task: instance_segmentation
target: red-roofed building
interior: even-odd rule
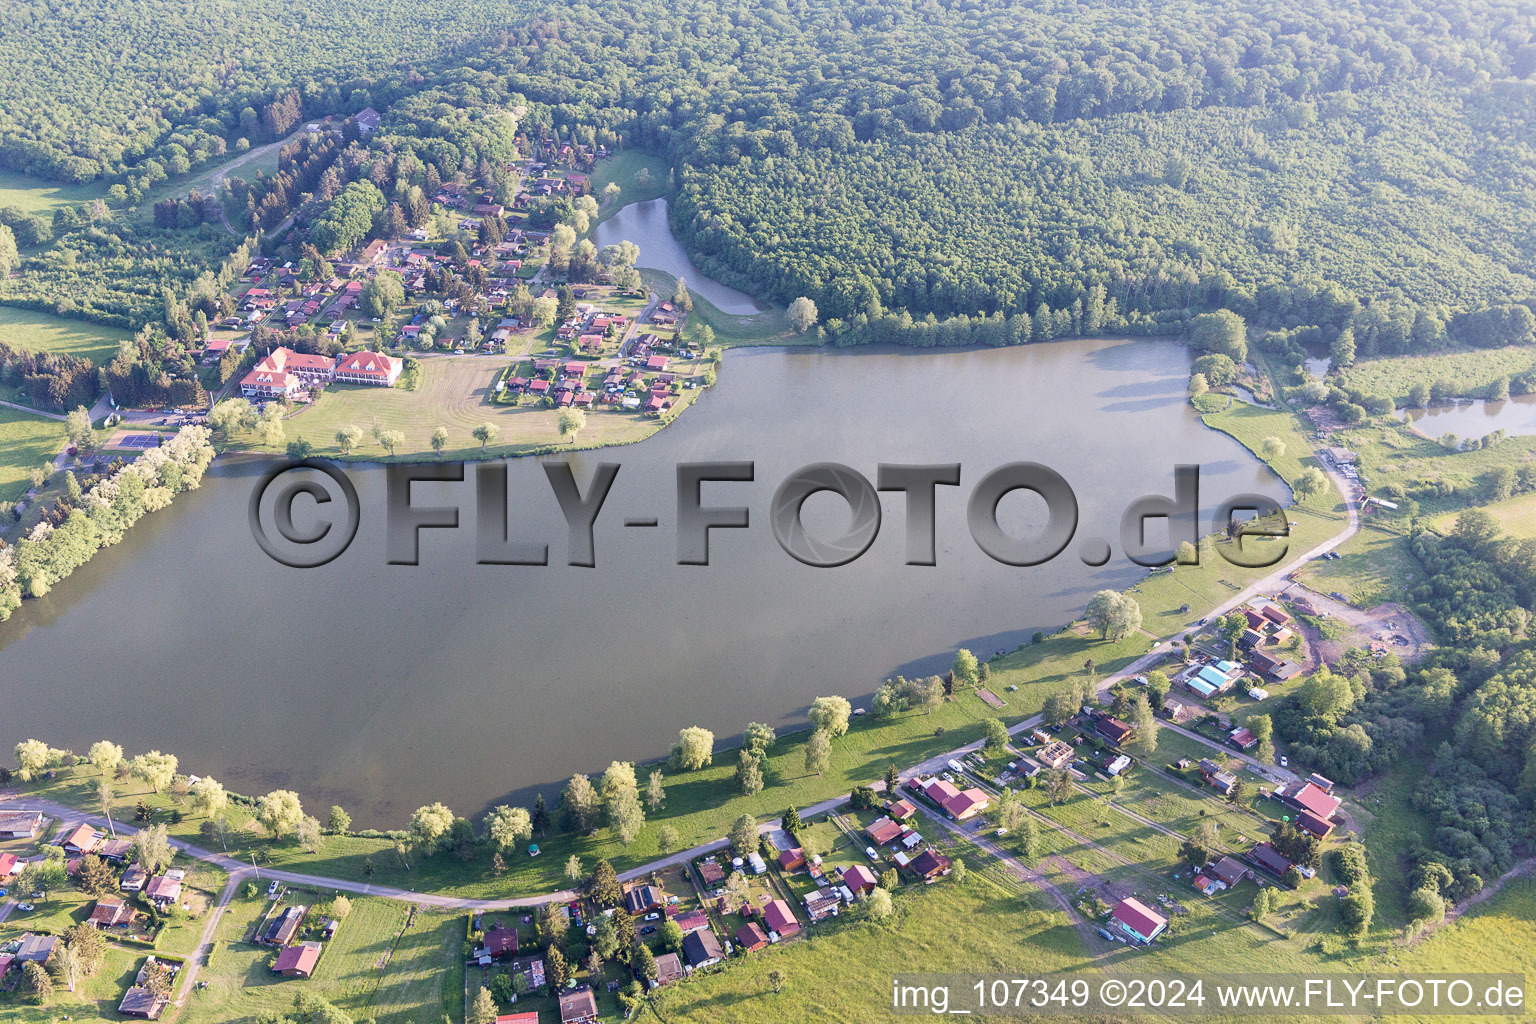
[[[1281,801],[1303,813],[1298,816],[1298,823],[1315,834],[1325,835],[1332,830],[1330,820],[1343,802],[1310,781],[1294,781],[1277,787],[1275,794]]]
[[[928,781],[924,788],[928,798],[941,806],[948,800],[960,794],[959,790],[953,785],[942,779],[934,778]]]
[[[7,852],[5,853],[0,853],[0,881],[17,872],[18,858],[12,853]]]
[[[646,359],[644,366],[647,371],[665,371],[669,362],[668,357],[659,355],[652,355]]]
[[[857,895],[873,890],[878,884],[878,879],[870,868],[862,864],[856,864],[844,869],[842,876],[842,882],[852,892]]]
[[[778,858],[779,867],[782,871],[789,872],[802,868],[807,862],[802,848],[796,847],[782,852]]]
[[[984,810],[990,803],[990,799],[984,791],[973,787],[944,801],[942,805],[945,812],[958,821],[967,820]]]
[[[311,977],[320,957],[322,948],[321,943],[314,941],[306,941],[297,945],[284,948],[278,954],[271,969],[273,973],[292,978],[307,978]]]
[[[768,937],[756,923],[748,922],[740,927],[736,932],[734,937],[737,944],[748,951],[757,951],[768,945]]]
[[[799,922],[789,904],[781,899],[769,901],[763,910],[763,922],[770,931],[778,933],[782,938],[799,932]]]
[[[709,920],[705,911],[700,909],[693,909],[677,915],[673,919],[684,933],[709,927]]]
[[[331,380],[334,374],[334,361],[328,357],[312,354],[294,352],[284,347],[278,347],[261,359],[241,381],[241,392],[246,397],[269,398],[293,398],[311,386],[323,385]]]
[[[887,816],[872,822],[865,830],[866,835],[875,846],[880,846],[896,840],[904,830],[902,826]]]
[[[916,810],[915,805],[904,799],[897,799],[886,804],[885,809],[892,820],[901,821],[912,816]]]
[[[403,367],[403,361],[394,357],[369,351],[363,351],[343,356],[335,363],[334,374],[336,381],[391,387],[397,382]]]
[[[942,876],[949,874],[952,868],[952,861],[947,857],[931,848],[927,848],[909,863],[908,867],[926,881],[930,881]]]
[[[527,1011],[513,1014],[501,1015],[495,1018],[495,1024],[539,1024],[539,1017],[536,1011]]]
[[[61,839],[60,844],[66,852],[77,856],[92,852],[100,843],[102,838],[89,824],[80,824]]]
[[[1141,943],[1148,943],[1155,939],[1167,926],[1167,919],[1156,913],[1134,898],[1128,898],[1114,908],[1111,917],[1121,930]]]
[[[483,945],[487,954],[496,959],[507,959],[515,956],[518,950],[518,940],[517,931],[498,925],[484,934]]]

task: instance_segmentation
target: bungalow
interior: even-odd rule
[[[1045,766],[1052,769],[1059,769],[1072,761],[1075,752],[1071,745],[1061,740],[1055,740],[1047,745],[1035,755],[1036,759]]]
[[[103,859],[119,863],[125,862],[132,852],[132,841],[127,839],[109,839],[100,843],[93,853]]]
[[[737,944],[747,951],[756,951],[768,946],[768,937],[756,923],[748,922],[740,927],[736,932],[734,937]]]
[[[1124,932],[1138,942],[1144,944],[1152,942],[1167,926],[1167,919],[1158,914],[1134,898],[1129,898],[1117,904],[1111,915],[1113,922]]]
[[[93,852],[101,842],[104,837],[89,825],[82,823],[66,834],[60,839],[59,844],[68,855],[80,856]]]
[[[910,868],[925,881],[931,881],[939,877],[949,874],[952,869],[952,861],[947,857],[931,848],[927,848],[911,862]]]
[[[928,799],[942,806],[945,801],[959,795],[960,791],[952,784],[938,777],[931,777],[919,783]]]
[[[303,905],[296,905],[287,908],[269,923],[258,941],[267,944],[281,946],[287,945],[298,932],[308,908]]]
[[[679,980],[684,976],[684,970],[679,956],[675,953],[665,953],[655,957],[657,972],[656,985],[664,985]]]
[[[824,888],[805,896],[804,903],[808,915],[813,922],[822,920],[829,916],[838,916],[842,901],[835,891],[829,888]]]
[[[982,812],[990,803],[990,799],[984,791],[974,787],[946,800],[942,805],[945,812],[957,821],[965,821]]]
[[[1258,742],[1252,731],[1245,727],[1236,727],[1228,733],[1228,743],[1238,750],[1246,750],[1256,746]]]
[[[1301,666],[1267,652],[1255,651],[1249,657],[1249,664],[1253,671],[1276,681],[1284,681],[1294,677],[1301,672]]]
[[[131,923],[135,913],[132,907],[121,897],[109,896],[99,898],[85,922],[98,929],[126,927]]]
[[[21,870],[19,859],[12,853],[6,852],[0,854],[0,882],[2,882],[10,876],[17,873]]]
[[[310,978],[320,957],[322,946],[318,941],[305,941],[297,945],[284,948],[276,957],[271,969],[273,973],[290,978]]]
[[[1172,722],[1176,724],[1185,724],[1199,718],[1205,714],[1205,709],[1171,693],[1165,697],[1162,708],[1163,714]]]
[[[842,882],[855,896],[871,891],[878,886],[878,879],[870,868],[862,864],[855,864],[845,869],[842,873]]]
[[[668,357],[659,355],[652,355],[645,360],[644,367],[647,371],[654,372],[658,372],[665,371],[669,362]]]
[[[1238,780],[1235,774],[1226,771],[1215,761],[1208,759],[1201,759],[1199,768],[1202,778],[1211,786],[1216,789],[1224,795],[1228,795],[1235,789]]]
[[[1283,878],[1294,865],[1290,860],[1277,852],[1268,842],[1256,844],[1248,855],[1248,860],[1277,878]]]
[[[159,1018],[170,1003],[170,997],[168,993],[155,990],[142,985],[134,985],[127,990],[117,1010],[121,1015],[150,1020],[155,1020]]]
[[[1203,894],[1208,896],[1227,888],[1225,884],[1216,879],[1209,878],[1204,874],[1197,874],[1192,881],[1192,887]]]
[[[763,910],[763,922],[770,932],[777,933],[781,938],[796,934],[799,930],[799,922],[788,903],[780,898],[768,903]]]
[[[0,811],[0,840],[34,839],[43,826],[44,816],[41,811],[23,809]]]
[[[684,959],[690,967],[697,969],[719,963],[723,958],[723,951],[719,942],[712,930],[706,928],[689,933],[683,941],[682,952]]]
[[[153,877],[144,885],[143,895],[161,909],[178,901],[182,887],[182,878],[168,874]]]
[[[684,933],[709,927],[709,921],[706,912],[700,909],[694,909],[676,915],[673,920]]]
[[[514,957],[518,950],[518,936],[516,930],[504,927],[499,923],[483,935],[482,944],[486,954],[497,960],[505,960]]]
[[[562,992],[559,997],[559,1007],[561,1024],[589,1024],[599,1019],[595,996],[590,986],[584,985],[570,992]]]
[[[21,938],[19,945],[13,952],[14,963],[23,965],[30,962],[46,967],[57,948],[60,940],[56,936],[30,933],[24,933]]]
[[[1249,867],[1231,856],[1225,856],[1220,860],[1208,868],[1208,872],[1225,885],[1229,887],[1235,886],[1245,878],[1251,877],[1252,872]]]
[[[708,857],[697,865],[701,881],[706,888],[713,888],[724,881],[727,874],[714,857]]]
[[[878,819],[870,824],[865,830],[866,835],[874,846],[878,847],[894,841],[904,832],[903,827],[888,816]]]
[[[664,905],[666,896],[662,889],[649,883],[629,886],[623,894],[625,908],[630,915],[639,915],[655,911]]]
[[[915,805],[904,799],[897,799],[886,804],[884,808],[891,819],[897,821],[902,821],[912,816],[916,811]]]
[[[1133,731],[1133,727],[1127,723],[1111,716],[1099,713],[1095,713],[1093,720],[1093,726],[1095,731],[1110,744],[1117,746],[1129,739]]]
[[[518,1013],[500,1015],[495,1018],[494,1024],[539,1024],[539,1017],[537,1011],[526,1011]]]
[[[376,266],[382,261],[387,251],[387,246],[384,241],[376,239],[368,244],[361,252],[359,262],[365,266]]]
[[[149,878],[147,871],[137,864],[128,868],[121,878],[119,887],[122,892],[137,892],[142,891]]]
[[[1287,625],[1290,621],[1290,616],[1282,609],[1278,605],[1266,604],[1261,610],[1261,614],[1270,621],[1278,625]]]
[[[1275,789],[1275,796],[1289,806],[1299,811],[1297,824],[1323,839],[1333,831],[1331,819],[1343,801],[1312,782],[1299,780],[1283,784]]]
[[[368,351],[360,351],[343,357],[334,366],[334,377],[337,381],[387,387],[393,387],[398,380],[403,368],[403,360],[379,353]]]

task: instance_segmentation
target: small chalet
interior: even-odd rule
[[[1111,919],[1123,932],[1138,942],[1144,944],[1152,942],[1167,926],[1167,919],[1158,914],[1134,898],[1128,898],[1117,905],[1112,912]]]
[[[1226,856],[1206,869],[1208,873],[1228,887],[1233,887],[1246,878],[1251,877],[1252,872],[1249,867],[1231,856]]]
[[[799,922],[788,903],[781,899],[770,901],[763,909],[763,922],[769,931],[779,934],[781,938],[797,933],[799,929]]]
[[[805,866],[806,860],[802,847],[794,847],[780,853],[778,859],[780,870],[786,872],[793,872]]]
[[[509,959],[515,956],[518,950],[518,939],[516,930],[505,927],[498,923],[495,927],[485,933],[482,942],[485,953],[494,959],[501,960]]]
[[[1093,726],[1095,731],[1108,743],[1117,746],[1130,738],[1133,731],[1132,727],[1127,723],[1108,715],[1098,714],[1094,717]]]
[[[870,824],[865,830],[866,835],[874,846],[878,847],[897,839],[904,830],[901,825],[886,816],[878,819]]]
[[[104,838],[88,824],[80,824],[61,839],[59,844],[67,854],[74,856],[80,856],[93,852]]]
[[[896,821],[903,821],[913,815],[916,811],[915,805],[904,799],[897,799],[886,804],[885,808],[890,818]]]
[[[322,949],[321,943],[314,941],[306,941],[297,945],[285,947],[277,956],[271,968],[273,973],[290,978],[310,978],[319,960]]]
[[[121,897],[110,896],[99,898],[86,922],[98,929],[125,928],[130,924],[134,916],[134,909]]]
[[[660,909],[665,903],[665,894],[658,886],[648,884],[630,886],[624,893],[625,909],[632,915],[640,915]]]
[[[689,933],[684,940],[682,950],[683,958],[690,967],[697,969],[719,963],[724,957],[722,947],[712,930],[706,928]]]
[[[302,905],[296,905],[285,909],[282,913],[273,918],[263,932],[259,941],[269,945],[286,946],[298,932],[308,908]]]
[[[1294,865],[1290,860],[1280,854],[1268,843],[1259,843],[1249,852],[1248,857],[1251,862],[1277,878],[1283,878]]]
[[[748,951],[757,951],[767,946],[769,941],[767,936],[755,922],[749,922],[739,927],[734,936],[736,944]]]
[[[938,878],[949,874],[952,869],[952,861],[947,857],[931,848],[927,848],[910,862],[910,869],[925,881],[932,881]]]
[[[657,976],[656,981],[658,985],[664,985],[681,979],[684,975],[683,967],[679,956],[674,953],[665,953],[655,957],[657,968]]]
[[[873,890],[878,884],[878,879],[870,868],[862,864],[855,864],[845,869],[842,874],[843,884],[856,896]]]
[[[559,997],[559,1004],[561,1024],[590,1024],[598,1019],[598,1014],[595,996],[589,986],[583,986],[575,990],[561,993]]]

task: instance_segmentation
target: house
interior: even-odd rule
[[[163,907],[178,902],[182,887],[182,878],[169,874],[151,877],[143,889],[144,897],[163,909]]]
[[[58,946],[60,940],[55,936],[30,933],[24,933],[21,938],[19,945],[13,954],[15,964],[37,963],[42,966],[47,966]]]
[[[942,806],[944,802],[960,794],[960,790],[950,783],[938,777],[932,777],[919,784],[928,799]]]
[[[712,856],[699,863],[697,867],[702,883],[707,888],[713,888],[725,880],[726,874],[724,870]]]
[[[916,811],[915,805],[904,799],[897,799],[886,804],[884,808],[892,820],[902,821],[912,816]]]
[[[559,1006],[561,1024],[588,1024],[597,1020],[598,1014],[595,996],[590,987],[584,985],[574,990],[560,993]]]
[[[808,915],[813,922],[822,920],[829,916],[838,916],[842,902],[841,897],[833,890],[829,888],[823,888],[805,896],[804,903]]]
[[[1298,781],[1283,784],[1276,788],[1274,795],[1284,803],[1298,811],[1297,824],[1320,838],[1326,838],[1333,830],[1331,819],[1343,801],[1311,781]]]
[[[1252,732],[1247,727],[1238,727],[1231,730],[1228,734],[1228,743],[1238,750],[1247,750],[1257,745],[1258,741]]]
[[[945,812],[957,821],[965,821],[982,812],[990,803],[990,799],[985,792],[978,788],[972,787],[946,800],[942,805]]]
[[[122,892],[141,892],[148,880],[148,874],[142,867],[135,865],[126,870],[121,878],[119,887]]]
[[[403,360],[376,352],[362,351],[341,357],[334,365],[334,379],[344,382],[387,387],[392,387],[398,380],[403,368]]]
[[[127,927],[134,917],[134,909],[121,897],[110,896],[99,898],[85,922],[98,929]]]
[[[706,912],[699,909],[695,909],[676,915],[673,919],[684,933],[708,927],[709,923]]]
[[[353,118],[360,135],[368,135],[379,128],[381,117],[380,113],[370,106],[359,112]]]
[[[127,990],[118,1007],[118,1012],[123,1015],[149,1020],[156,1020],[161,1016],[169,1004],[170,998],[168,994],[158,992],[141,985],[134,985]]]
[[[20,862],[14,854],[8,852],[4,853],[0,853],[0,883],[13,874],[19,873],[19,866]]]
[[[495,1018],[494,1024],[540,1024],[537,1011],[528,1011],[512,1014],[500,1015]]]
[[[1132,725],[1111,716],[1102,714],[1095,714],[1093,724],[1094,730],[1110,744],[1117,746],[1129,739],[1133,731]]]
[[[1197,874],[1192,881],[1193,888],[1205,895],[1212,895],[1226,888],[1225,884],[1215,879],[1210,878],[1203,874]]]
[[[1117,904],[1111,915],[1112,921],[1124,932],[1140,943],[1151,943],[1167,926],[1167,919],[1158,914],[1134,898],[1128,898]]]
[[[877,887],[878,879],[870,868],[862,864],[856,864],[842,871],[842,882],[854,895],[860,895]]]
[[[271,945],[286,946],[298,932],[308,908],[302,905],[296,905],[288,908],[271,920],[258,941]]]
[[[94,852],[96,856],[109,861],[120,863],[125,862],[132,852],[132,841],[127,839],[109,839],[100,843]]]
[[[1210,759],[1201,759],[1199,766],[1200,774],[1205,781],[1224,795],[1229,795],[1235,788],[1238,781],[1235,774],[1225,771],[1221,765]]]
[[[1036,759],[1045,766],[1052,769],[1059,769],[1072,761],[1075,752],[1071,745],[1061,740],[1056,740],[1048,744],[1035,755]]]
[[[1277,852],[1268,842],[1257,844],[1248,854],[1249,861],[1278,878],[1283,878],[1290,870],[1294,866],[1291,861]]]
[[[292,399],[310,387],[321,386],[333,380],[335,363],[331,358],[315,354],[298,353],[284,347],[277,347],[261,359],[241,380],[241,393],[246,397]]]
[[[866,835],[870,840],[877,847],[896,840],[904,830],[902,826],[887,816],[878,819],[870,824],[865,830]]]
[[[1162,712],[1168,720],[1176,724],[1185,724],[1198,719],[1206,713],[1204,709],[1198,705],[1181,698],[1170,692],[1163,701]]]
[[[1233,887],[1246,878],[1251,877],[1252,872],[1249,867],[1231,856],[1226,856],[1205,870],[1228,887]]]
[[[683,958],[689,967],[696,969],[719,963],[723,958],[723,951],[719,942],[712,930],[706,928],[689,933],[684,940],[682,950]]]
[[[497,960],[509,959],[515,956],[518,950],[518,938],[516,930],[504,927],[499,922],[495,927],[484,933],[482,944],[486,954]]]
[[[44,816],[41,811],[21,809],[23,810],[0,810],[0,840],[34,839],[43,826]]]
[[[664,985],[680,979],[684,976],[684,970],[679,956],[674,953],[665,953],[655,957],[657,972],[656,984]]]
[[[1326,794],[1331,794],[1335,783],[1315,772],[1308,775],[1308,781],[1320,789]]]
[[[947,857],[931,848],[927,848],[911,862],[909,867],[925,881],[930,881],[949,874],[952,868],[952,861]]]
[[[663,890],[652,884],[642,884],[629,886],[624,893],[624,908],[632,915],[639,915],[657,910],[665,904],[666,896]]]
[[[748,922],[737,930],[734,937],[737,944],[747,951],[756,951],[768,946],[768,937],[755,922]]]
[[[799,922],[788,903],[780,898],[768,903],[763,909],[763,922],[770,932],[776,932],[783,938],[797,933],[799,929]]]
[[[1278,606],[1273,604],[1266,604],[1261,610],[1261,614],[1270,621],[1281,626],[1287,625],[1290,621],[1290,616],[1282,609]]]
[[[1106,773],[1112,777],[1117,776],[1131,766],[1132,762],[1130,757],[1122,754],[1115,757],[1105,768]]]
[[[82,823],[66,834],[59,842],[65,852],[73,856],[80,856],[93,852],[104,838],[89,825]]]
[[[272,973],[291,978],[307,978],[311,977],[320,957],[322,946],[318,941],[306,941],[296,945],[287,947],[280,951],[271,967]]]
[[[1301,666],[1267,652],[1255,651],[1248,657],[1249,665],[1254,672],[1276,681],[1284,681],[1294,677],[1301,672]]]
[[[780,870],[786,872],[793,872],[805,866],[806,860],[802,847],[794,847],[780,853],[778,859]]]

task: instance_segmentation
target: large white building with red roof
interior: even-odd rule
[[[1124,932],[1139,942],[1149,943],[1167,927],[1167,919],[1134,898],[1127,898],[1117,905],[1112,912],[1112,920]]]
[[[338,381],[389,387],[396,383],[402,370],[403,360],[369,350],[343,355],[335,362],[334,379]]]

